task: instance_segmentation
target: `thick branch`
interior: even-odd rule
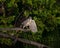
[[[16,36],[11,36],[7,34],[0,33],[0,37],[8,38],[15,39],[16,39],[21,42],[24,43],[32,45],[34,45],[40,48],[45,48],[43,47],[48,48],[47,46],[36,42],[27,40],[26,39],[18,38],[14,37]]]
[[[19,31],[17,30],[26,31],[24,32],[29,31],[30,31],[30,29],[26,29],[16,28],[0,28],[0,31],[7,30],[7,31],[14,30]]]

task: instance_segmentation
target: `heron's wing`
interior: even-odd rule
[[[31,22],[32,18],[30,17],[28,18],[21,23],[25,25],[30,22]]]
[[[21,23],[24,24],[24,25],[28,23],[28,22],[31,20],[27,19]]]
[[[29,26],[30,30],[33,32],[37,32],[37,28],[36,24],[34,20],[32,20]]]

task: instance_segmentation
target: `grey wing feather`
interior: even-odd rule
[[[26,20],[21,24],[26,24],[29,20],[28,18],[27,20]]]
[[[26,19],[23,23],[22,21],[22,24],[25,25],[33,19],[31,18]]]
[[[23,23],[22,21],[23,28],[27,26],[29,26],[30,22],[31,22],[32,18],[30,18],[26,19]]]
[[[36,24],[34,20],[32,20],[29,26],[30,30],[33,32],[37,32],[37,28]]]

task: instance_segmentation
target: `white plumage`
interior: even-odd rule
[[[22,22],[23,28],[27,26],[29,26],[30,22],[31,24],[32,18],[30,16],[29,18]]]
[[[37,28],[36,24],[34,20],[33,19],[29,25],[30,30],[33,32],[37,32]]]
[[[29,29],[33,32],[37,32],[37,27],[35,21],[31,19],[33,18],[30,17],[23,22],[22,23],[24,29],[25,27],[29,26]]]

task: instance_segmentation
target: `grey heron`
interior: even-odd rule
[[[37,26],[35,22],[32,18],[33,17],[29,17],[29,18],[22,22],[23,28],[27,27],[28,25],[29,27],[29,29],[33,32],[37,32]]]

